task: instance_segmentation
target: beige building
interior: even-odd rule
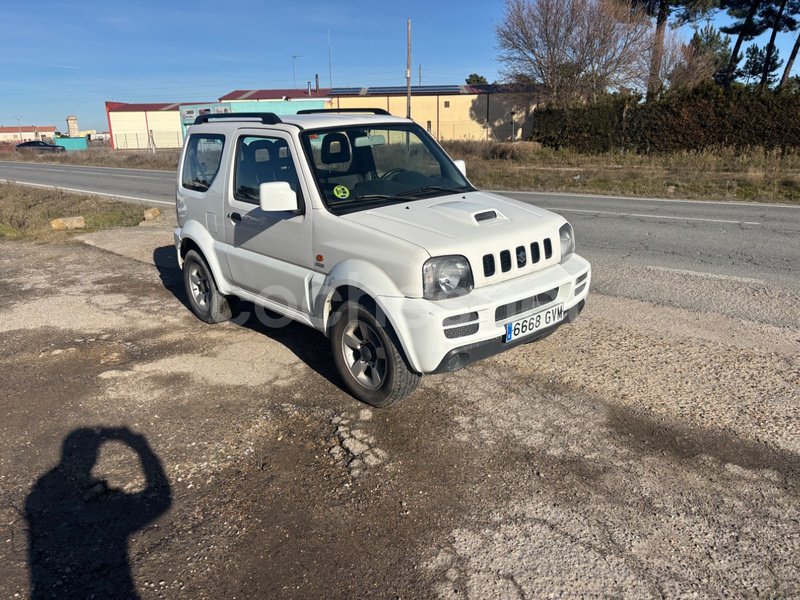
[[[531,136],[534,107],[525,97],[511,92],[507,86],[495,85],[469,86],[463,85],[412,87],[411,104],[411,117],[430,132],[438,140],[475,140],[498,141],[523,140]],[[218,103],[232,112],[266,112],[273,110],[278,114],[291,114],[302,108],[382,108],[396,116],[405,117],[407,112],[406,87],[349,88],[284,90],[237,90],[220,98]],[[181,113],[194,113],[193,106],[211,111],[214,104],[185,103],[133,104],[105,102],[113,148],[121,149],[143,149],[176,148],[182,146],[184,128],[188,121],[182,125]]]
[[[500,85],[450,85],[446,86],[411,86],[411,117],[423,126],[438,140],[461,139],[505,141],[526,139],[531,135],[533,106],[525,97],[511,92],[511,87]],[[319,99],[324,100],[325,108],[382,108],[396,116],[406,117],[407,111],[407,87],[379,87],[290,90],[237,90],[220,98],[220,102],[243,104],[248,102],[293,101]],[[243,112],[243,107],[234,112]]]
[[[113,149],[143,149],[176,148],[181,147],[183,140],[179,111],[180,103],[165,103],[129,104],[117,102],[106,102],[105,105]]]
[[[0,127],[0,142],[12,143],[20,143],[26,141],[43,140],[51,142],[54,140],[56,129],[54,126],[23,126],[14,126]]]

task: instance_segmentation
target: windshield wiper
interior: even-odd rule
[[[395,195],[398,197],[415,196],[421,194],[427,194],[431,192],[435,192],[444,191],[456,193],[461,190],[446,186],[442,186],[434,185],[432,186],[426,186],[415,190],[411,190],[399,192]]]
[[[364,194],[366,195],[352,196],[343,200],[329,201],[329,206],[337,208],[349,207],[356,206],[360,204],[368,204],[366,205],[388,202],[396,202],[402,200],[395,195],[373,194]]]
[[[369,201],[378,200],[394,200],[398,197],[396,195],[376,194],[367,194],[363,195],[357,195],[352,197],[352,201],[358,201],[365,200]]]

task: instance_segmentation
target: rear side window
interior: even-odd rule
[[[188,141],[183,165],[182,182],[183,187],[193,190],[203,192],[207,191],[211,185],[219,170],[225,136],[217,134],[196,134],[191,136]]]

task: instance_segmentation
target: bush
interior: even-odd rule
[[[759,93],[741,87],[733,88],[727,95],[719,86],[709,83],[689,91],[644,104],[638,96],[612,95],[595,104],[561,109],[545,109],[535,112],[533,139],[551,148],[567,147],[583,153],[601,153],[616,150],[625,150],[640,153],[660,153],[704,150],[710,148],[731,148],[738,152],[756,146],[768,151],[786,151],[800,148],[800,94]]]

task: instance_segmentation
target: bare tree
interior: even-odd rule
[[[634,86],[638,78],[638,62],[649,46],[651,23],[642,11],[632,10],[631,3],[616,0],[505,0],[503,19],[496,27],[501,72],[509,80],[537,83],[541,101],[562,105],[579,100],[593,100],[608,90]]]
[[[662,54],[661,68],[656,72],[656,82],[660,89],[666,89],[668,93],[693,88],[704,81],[711,80],[719,66],[718,57],[708,49],[700,47],[696,44],[684,42],[677,30],[666,31]],[[653,81],[651,72],[649,82]]]

